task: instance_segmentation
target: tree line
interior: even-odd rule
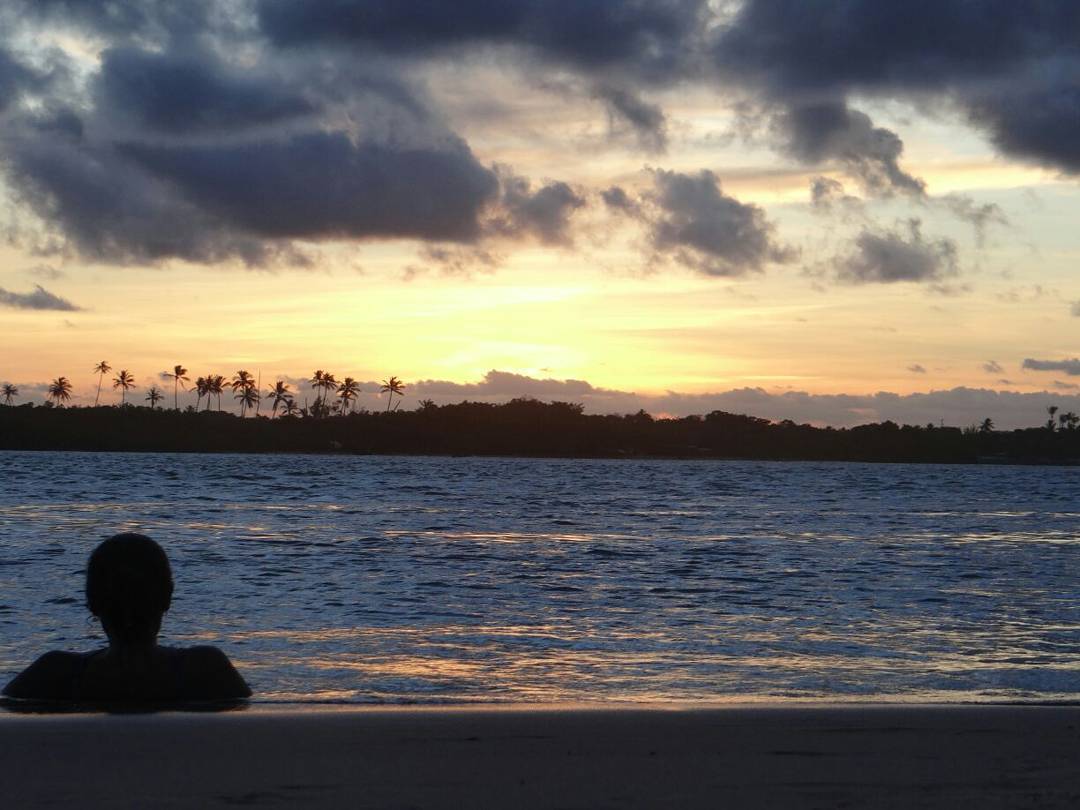
[[[420,454],[568,457],[816,460],[948,463],[1080,463],[1080,425],[1053,410],[1045,424],[1011,431],[995,430],[991,420],[965,428],[924,425],[899,425],[891,421],[846,428],[820,427],[719,411],[680,418],[654,418],[644,410],[624,415],[585,414],[582,404],[521,398],[500,404],[469,402],[439,405],[428,399],[409,411],[390,406],[376,411],[353,407],[353,400],[338,395],[339,382],[334,384],[335,409],[323,412],[331,391],[326,377],[317,403],[298,412],[276,412],[256,416],[191,406],[183,410],[154,407],[66,407],[26,405],[0,408],[0,449],[185,452]]]
[[[197,377],[193,386],[198,398],[193,410],[200,411],[205,397],[207,412],[216,400],[217,409],[221,411],[221,396],[229,390],[240,405],[240,416],[244,417],[248,412],[258,416],[262,401],[271,402],[271,418],[276,417],[280,407],[283,416],[323,417],[352,413],[357,399],[362,392],[360,383],[350,376],[338,382],[334,373],[316,370],[308,382],[318,394],[315,403],[300,408],[295,401],[296,395],[286,381],[276,380],[265,393],[259,391],[260,384],[249,371],[241,369],[230,379],[218,374]],[[67,376],[59,376],[46,387],[47,402],[55,407],[66,407],[72,398],[73,386]],[[177,363],[171,371],[161,372],[161,378],[172,380],[175,410],[179,410],[179,390],[187,391],[190,380],[188,369]],[[399,406],[404,396],[405,385],[398,377],[393,376],[382,382],[379,393],[388,393],[387,412]],[[112,388],[121,393],[120,408],[128,407],[127,393],[136,387],[134,375],[121,368],[112,379]],[[99,407],[102,387],[106,375],[114,370],[104,359],[93,367],[92,372],[98,375],[93,407]],[[5,383],[0,391],[5,405],[12,406],[20,394],[15,384]],[[145,399],[154,410],[166,396],[155,384],[148,389]],[[394,395],[400,398],[394,406]]]

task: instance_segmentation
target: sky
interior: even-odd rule
[[[399,0],[32,0],[0,0],[0,381],[18,385],[21,401],[40,401],[47,383],[63,374],[75,385],[73,404],[93,404],[100,360],[135,375],[138,400],[178,362],[194,376],[248,370],[264,383],[284,379],[303,397],[315,368],[363,381],[362,406],[381,407],[378,383],[394,374],[407,383],[404,404],[527,397],[583,402],[588,412],[706,413],[716,409],[837,426],[882,420],[967,426],[990,416],[1000,428],[1041,424],[1048,404],[1080,412],[1080,80],[1080,5],[1070,1],[944,0],[805,2],[801,0],[480,0],[440,3]],[[106,378],[102,401],[118,398]]]

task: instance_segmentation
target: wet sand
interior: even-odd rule
[[[1,715],[0,761],[4,807],[119,807],[594,808],[966,808],[1080,807],[1080,706],[757,706],[713,709],[478,708],[448,709],[253,709],[216,714],[92,715]]]

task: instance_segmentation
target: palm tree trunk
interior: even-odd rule
[[[178,383],[178,377],[174,377],[174,410],[178,410],[178,401],[177,397],[178,397],[177,391]]]
[[[103,373],[99,375],[99,382],[97,387],[97,391],[95,399],[95,407],[97,407],[99,402]]]

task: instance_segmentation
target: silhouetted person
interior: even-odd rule
[[[99,619],[110,643],[106,649],[84,653],[53,651],[43,655],[5,687],[2,694],[16,698],[95,702],[163,702],[225,700],[251,696],[250,689],[222,651],[210,646],[171,648],[157,645],[162,618],[170,606],[173,589],[172,572],[164,551],[157,543],[142,534],[118,534],[102,542],[89,557],[86,580],[87,608]]]

